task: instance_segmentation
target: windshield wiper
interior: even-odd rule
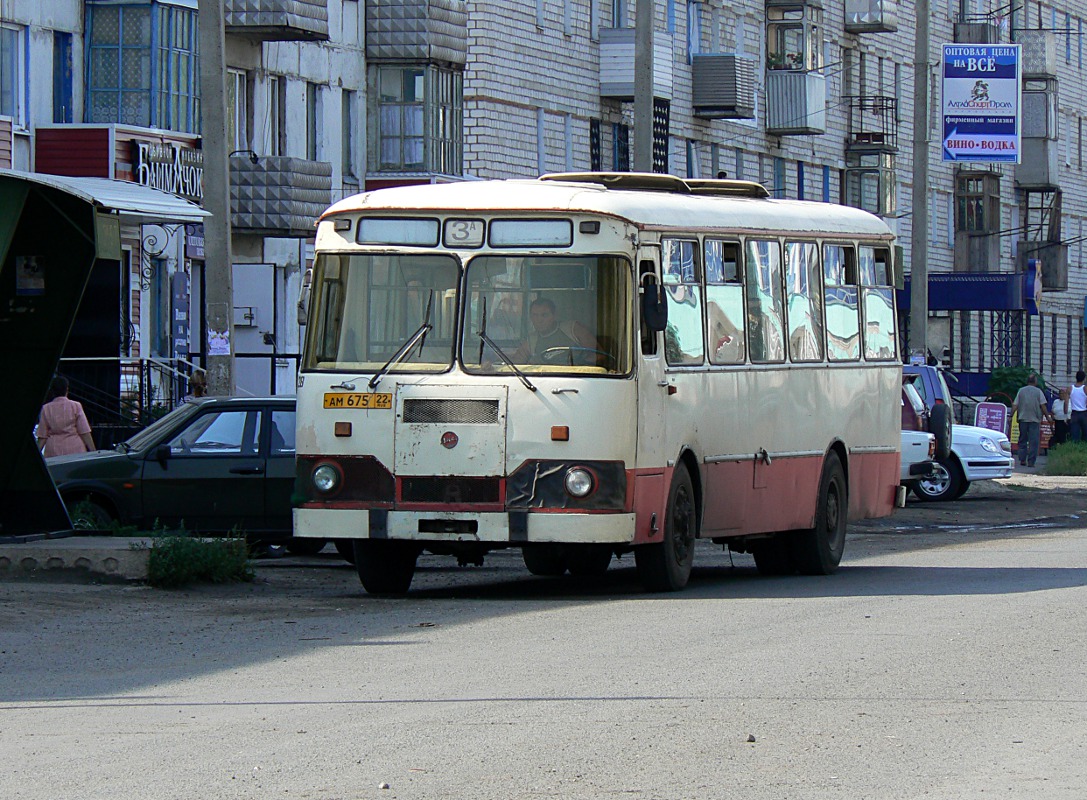
[[[505,353],[487,334],[484,328],[477,333],[483,343],[490,347],[515,374],[525,386],[533,392],[539,391],[529,380],[523,371],[517,367],[514,363]]]
[[[378,371],[374,375],[369,382],[368,386],[371,391],[375,389],[381,379],[389,370],[393,366],[404,360],[416,344],[420,343],[421,349],[427,334],[433,327],[430,321],[433,307],[433,290],[431,290],[423,323]]]

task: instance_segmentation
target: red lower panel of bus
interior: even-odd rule
[[[703,465],[704,514],[701,535],[705,537],[753,534],[811,527],[815,517],[819,484],[824,462],[822,455],[802,458],[774,458],[769,465],[762,461],[726,462]],[[892,512],[895,492],[899,479],[899,455],[892,453],[853,454],[848,464],[850,519],[886,516]],[[635,543],[659,541],[663,533],[668,491],[674,468],[660,470],[638,470],[631,473],[634,485],[634,508],[637,517]]]

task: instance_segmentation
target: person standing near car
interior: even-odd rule
[[[1037,458],[1040,438],[1040,424],[1043,418],[1052,420],[1053,416],[1049,410],[1044,393],[1037,385],[1038,379],[1037,374],[1031,373],[1028,377],[1027,385],[1020,389],[1012,403],[1012,415],[1018,414],[1019,435],[1018,446],[1018,457],[1020,466],[1035,467]]]
[[[1084,384],[1087,373],[1081,370],[1076,373],[1076,382],[1071,388],[1069,397],[1070,419],[1070,435],[1072,441],[1082,441],[1087,440],[1087,389]]]
[[[69,382],[65,377],[58,375],[53,378],[46,401],[41,410],[36,434],[38,447],[46,457],[76,454],[95,450],[90,427],[82,406],[79,402],[68,398]]]

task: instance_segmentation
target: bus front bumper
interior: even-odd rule
[[[448,542],[489,542],[504,544],[521,544],[531,542],[629,544],[634,540],[635,513],[575,513],[503,512],[483,513],[300,508],[294,510],[294,536],[308,538],[380,539]]]

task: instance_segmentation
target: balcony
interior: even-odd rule
[[[1040,263],[1043,290],[1064,291],[1068,289],[1068,257],[1069,245],[1058,242],[1038,241],[1019,241],[1017,251],[1017,263],[1019,272],[1025,272],[1028,259],[1037,259]]]
[[[630,28],[600,29],[600,97],[630,102],[634,100],[634,80],[635,28]],[[654,32],[653,61],[653,93],[656,98],[672,100],[673,88],[672,82],[673,64],[672,36],[664,32]]]
[[[316,219],[332,202],[332,166],[328,163],[278,156],[261,156],[255,165],[249,157],[230,157],[230,169],[232,225],[236,232],[306,238],[314,235]]]
[[[993,44],[1000,44],[1000,27],[993,21],[987,18],[954,22],[954,43]]]
[[[1015,35],[1015,41],[1021,45],[1021,69],[1023,78],[1055,78],[1057,74],[1056,34],[1052,31],[1040,30],[1018,30]]]
[[[733,54],[701,54],[693,56],[692,65],[694,114],[698,117],[708,119],[752,119],[755,115],[755,60]]]
[[[327,0],[226,0],[224,8],[225,33],[251,39],[255,41],[329,41]]]
[[[894,32],[898,30],[897,19],[897,0],[845,0],[845,31],[851,33],[865,33]]]
[[[895,213],[897,181],[895,154],[887,152],[877,152],[857,153],[848,153],[845,174],[845,204],[881,216],[889,216]]]
[[[811,72],[784,70],[768,70],[766,74],[767,120],[767,133],[776,136],[822,134],[826,132],[826,79],[824,75]]]
[[[894,96],[871,95],[869,96],[851,96],[846,98],[848,105],[848,137],[846,141],[847,152],[866,153],[897,153],[897,137],[898,117],[897,100]]]
[[[1000,261],[1000,237],[997,232],[978,232],[956,231],[954,243],[954,271],[959,272],[998,272]]]
[[[1059,88],[1056,78],[1032,78],[1023,80],[1022,97],[1021,161],[1015,167],[1016,184],[1022,189],[1055,190],[1058,186],[1058,120]]]
[[[467,49],[467,12],[463,0],[366,0],[366,59],[376,61],[409,61],[419,63],[441,63],[459,66],[465,65]]]

